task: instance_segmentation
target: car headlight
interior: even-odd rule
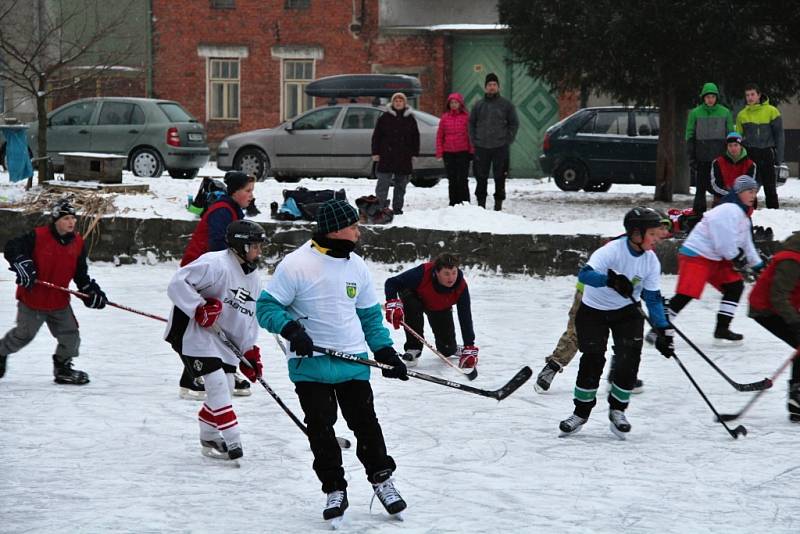
[[[229,148],[228,142],[227,140],[223,140],[218,146],[218,150],[221,151],[228,150]]]

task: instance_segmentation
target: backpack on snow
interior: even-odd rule
[[[203,177],[198,193],[193,197],[189,197],[187,204],[187,210],[199,216],[211,205],[222,196],[226,194],[226,185],[221,181],[207,177]]]
[[[355,202],[359,212],[359,219],[361,223],[370,224],[387,224],[393,220],[393,212],[389,207],[385,207],[375,195],[358,197]]]
[[[341,189],[337,191],[331,190],[309,190],[304,187],[299,187],[294,190],[284,190],[283,193],[284,202],[281,206],[271,210],[271,217],[277,220],[302,220],[314,221],[318,210],[322,203],[332,199],[347,200],[345,190]]]

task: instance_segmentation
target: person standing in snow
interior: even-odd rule
[[[726,133],[732,131],[734,124],[730,110],[718,102],[719,92],[715,83],[704,83],[700,93],[701,103],[690,111],[687,121],[685,135],[689,164],[695,179],[696,191],[693,206],[695,215],[701,215],[707,210],[706,193],[709,188],[712,162],[725,152]]]
[[[741,342],[744,336],[729,329],[744,288],[744,281],[740,272],[749,267],[757,272],[765,267],[753,242],[750,216],[759,186],[753,177],[744,174],[735,180],[732,189],[723,199],[721,204],[709,210],[692,230],[678,251],[678,263],[679,269],[676,293],[669,301],[668,312],[671,318],[675,316],[693,299],[699,299],[706,284],[710,284],[723,293],[713,337],[717,342]],[[652,344],[656,334],[652,330],[646,338]]]
[[[479,349],[475,345],[469,290],[457,256],[447,253],[442,253],[434,259],[390,278],[385,281],[386,310],[386,320],[397,330],[403,321],[420,336],[424,334],[424,315],[427,317],[434,335],[436,348],[445,356],[459,355],[459,367],[472,369],[477,365]],[[416,366],[423,347],[422,342],[407,331],[403,357],[408,366]],[[452,308],[456,304],[464,346],[459,350],[456,341]]]
[[[742,134],[744,144],[750,157],[758,167],[758,181],[764,188],[767,209],[779,209],[775,170],[775,166],[783,164],[785,140],[781,114],[777,108],[769,103],[769,99],[762,96],[760,90],[756,84],[748,84],[745,88],[745,94],[746,106],[736,115],[736,131]]]
[[[305,416],[309,442],[314,457],[313,468],[327,497],[323,518],[327,520],[341,517],[348,507],[347,488],[341,453],[334,431],[338,408],[357,439],[357,453],[375,493],[389,514],[396,514],[407,507],[395,488],[392,475],[396,468],[395,460],[388,455],[382,431],[374,410],[369,367],[315,352],[314,345],[354,354],[366,360],[368,346],[377,361],[394,367],[381,370],[384,377],[407,380],[406,367],[394,349],[388,331],[382,324],[383,316],[368,269],[362,258],[353,252],[360,236],[358,211],[344,200],[334,199],[322,204],[317,213],[316,230],[311,240],[283,258],[258,300],[256,310],[259,325],[273,333],[278,333],[289,341],[288,370]]]
[[[231,222],[243,219],[245,210],[253,200],[255,178],[239,171],[228,171],[224,178],[226,193],[210,204],[202,214],[201,219],[194,231],[180,263],[181,268],[188,265],[207,252],[227,249],[226,235],[227,229]],[[203,400],[207,396],[201,379],[192,375],[189,369],[183,368],[179,383],[179,398],[190,400]],[[251,394],[249,383],[236,375],[234,396],[247,396]]]
[[[568,321],[566,329],[562,334],[556,346],[551,355],[545,358],[546,363],[538,375],[534,387],[535,391],[542,393],[548,391],[557,373],[563,372],[563,368],[567,366],[574,358],[578,350],[578,342],[575,327],[575,316],[582,300],[584,284],[578,281],[572,305],[568,313]],[[659,241],[669,237],[672,222],[669,216],[657,210],[652,210],[658,215],[661,223],[659,237]],[[637,376],[631,393],[641,393],[643,389],[643,382]],[[616,355],[612,355],[611,368],[609,375],[609,381],[613,380],[613,371],[615,367]]]
[[[660,263],[653,250],[660,239],[662,222],[660,217],[653,209],[638,207],[629,211],[624,218],[625,235],[611,241],[594,252],[579,273],[578,279],[585,287],[575,321],[579,349],[582,353],[574,394],[574,413],[560,423],[561,436],[571,435],[579,431],[587,421],[594,406],[604,364],[609,332],[612,336],[617,360],[608,395],[610,430],[622,440],[632,428],[625,415],[637,374],[641,355],[644,319],[638,306],[632,300],[645,300],[651,321],[658,329],[656,347],[666,358],[673,355],[673,333],[665,316],[660,291]]]
[[[16,277],[17,318],[15,327],[6,333],[0,342],[0,379],[5,374],[8,355],[17,352],[30,343],[45,322],[58,344],[52,357],[54,381],[60,384],[84,385],[90,382],[86,372],[72,368],[72,362],[79,354],[80,339],[79,326],[70,304],[70,295],[64,291],[36,284],[37,280],[67,287],[72,279],[83,294],[88,295],[81,299],[88,308],[103,309],[107,302],[106,296],[95,280],[88,276],[87,253],[83,238],[75,229],[77,221],[75,209],[66,198],[55,204],[51,212],[51,222],[10,240],[5,244],[4,255]]]
[[[174,305],[169,318],[165,338],[179,355],[185,366],[205,382],[206,399],[198,415],[202,453],[209,457],[234,460],[243,455],[237,416],[232,407],[231,396],[237,363],[248,379],[254,382],[262,373],[260,350],[256,344],[258,329],[255,317],[255,296],[261,291],[256,271],[262,245],[267,241],[263,227],[249,220],[237,220],[229,224],[226,233],[226,249],[206,253],[177,271],[168,285],[167,294]],[[245,365],[217,334],[218,328],[242,353],[251,366]]]
[[[485,208],[488,191],[488,177],[491,169],[493,173],[495,186],[494,197],[494,211],[500,211],[505,197],[505,181],[508,175],[510,156],[510,145],[514,142],[519,126],[515,106],[499,94],[499,80],[496,74],[490,73],[485,76],[485,96],[474,105],[469,116],[469,131],[471,143],[475,147],[473,168],[477,183],[475,194],[479,205]]]
[[[470,197],[468,182],[468,178],[470,162],[474,151],[469,138],[469,116],[462,95],[458,93],[453,93],[448,96],[447,103],[447,109],[440,119],[437,131],[436,144],[436,158],[444,160],[448,181],[449,205],[453,206],[463,202],[470,203]]]
[[[768,265],[753,287],[749,297],[749,316],[774,335],[785,342],[795,350],[800,350],[800,232],[795,232],[782,243],[781,250],[772,257]],[[790,421],[800,424],[800,358],[795,357],[792,368],[791,377],[788,383],[789,388],[787,405]]]
[[[413,170],[413,158],[419,156],[420,148],[420,137],[418,125],[403,93],[399,92],[392,95],[389,106],[376,122],[372,137],[372,158],[376,165],[376,173],[377,181],[375,193],[384,208],[388,206],[388,194],[390,186],[394,186],[392,209],[395,216],[403,213],[405,191]]]
[[[746,150],[742,145],[742,136],[737,132],[730,132],[726,139],[726,152],[713,161],[711,173],[711,188],[714,195],[713,208],[721,203],[724,196],[728,194],[736,178],[742,175],[748,175],[757,179],[757,168],[755,163],[749,158]]]

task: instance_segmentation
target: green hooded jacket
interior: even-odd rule
[[[729,109],[718,103],[713,106],[708,106],[703,102],[689,112],[685,134],[688,156],[690,160],[708,162],[712,161],[725,152],[725,142],[727,133],[733,130],[734,126],[733,118]],[[700,94],[701,98],[707,94],[714,94],[719,96],[719,92],[715,83],[705,83]]]

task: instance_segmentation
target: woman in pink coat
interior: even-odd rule
[[[470,162],[474,151],[469,139],[468,122],[468,114],[462,95],[458,93],[453,93],[448,96],[447,103],[447,111],[442,115],[438,128],[436,142],[436,159],[444,159],[449,185],[449,202],[450,206],[470,201],[470,196],[467,179],[469,171]]]

